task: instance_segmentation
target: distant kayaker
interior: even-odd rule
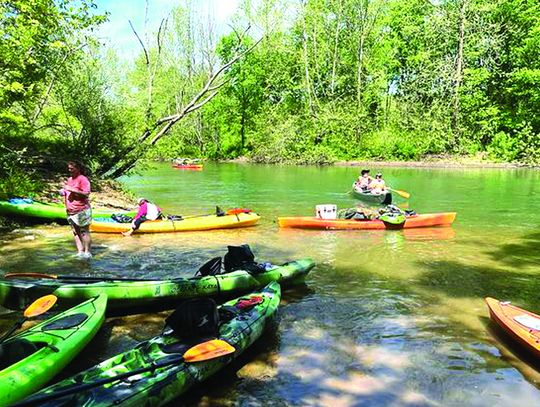
[[[377,173],[374,179],[370,182],[369,187],[372,193],[377,194],[381,194],[385,192],[386,192],[386,186],[385,182],[382,178],[382,173],[378,172],[380,173]]]
[[[368,189],[370,184],[373,179],[369,174],[370,170],[368,169],[363,169],[355,184],[355,188],[359,190],[364,190],[364,191]]]
[[[126,232],[122,232],[123,236],[128,236],[132,235],[134,231],[138,229],[142,223],[148,220],[157,220],[163,217],[161,209],[156,205],[150,202],[145,198],[139,198],[138,201],[139,208],[137,213],[132,222],[132,228]]]
[[[92,214],[89,199],[89,195],[91,191],[90,183],[84,172],[84,167],[79,163],[70,160],[67,165],[70,176],[60,193],[64,198],[67,216],[68,221],[71,227],[78,252],[76,257],[81,258],[88,259],[92,257],[91,250],[91,237],[89,229]]]

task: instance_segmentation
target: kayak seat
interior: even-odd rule
[[[211,336],[216,337],[219,327],[219,316],[217,306],[214,300],[210,298],[196,298],[185,301],[179,305],[165,320],[166,326],[169,326],[178,337],[188,340],[198,338]]]
[[[204,277],[202,276],[216,275],[221,273],[222,259],[221,257],[215,257],[203,264],[195,274],[195,276],[199,276]]]
[[[184,353],[192,346],[185,343],[187,342],[183,341],[179,341],[177,342],[166,344],[159,344],[159,347],[162,352],[167,353],[175,353],[182,354]]]
[[[69,329],[78,326],[88,318],[88,315],[83,313],[74,314],[55,320],[50,323],[45,325],[42,329],[43,331],[52,330]]]
[[[0,345],[0,371],[24,359],[37,351],[38,347],[32,342],[28,340],[21,338],[15,338],[1,344]]]

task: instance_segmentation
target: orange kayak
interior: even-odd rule
[[[280,227],[289,228],[324,229],[333,229],[337,230],[358,229],[366,230],[383,229],[387,228],[382,220],[369,220],[365,221],[361,220],[330,219],[322,219],[315,217],[278,217],[278,223]],[[446,226],[450,225],[454,222],[457,212],[447,212],[445,213],[421,214],[407,217],[405,222],[402,228],[413,228],[439,226]]]
[[[491,319],[495,322],[506,332],[519,343],[530,351],[536,356],[540,357],[540,316],[510,304],[509,302],[502,302],[490,297],[486,297],[485,301],[489,309]]]

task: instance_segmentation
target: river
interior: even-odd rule
[[[335,231],[279,230],[276,221],[278,216],[314,214],[316,204],[335,204],[344,209],[356,203],[347,193],[360,167],[310,167],[206,163],[203,171],[176,170],[163,163],[121,180],[131,191],[160,205],[166,213],[188,215],[213,213],[215,208],[248,207],[261,214],[260,224],[252,228],[171,234],[137,235],[127,239],[119,235],[93,234],[95,256],[89,264],[72,259],[73,245],[67,226],[45,225],[0,235],[0,268],[2,272],[29,271],[63,274],[79,273],[141,277],[190,276],[206,259],[226,253],[226,246],[248,243],[259,261],[281,262],[311,256],[318,264],[306,279],[306,287],[284,290],[278,328],[260,340],[239,361],[181,399],[185,405],[235,405],[416,406],[420,405],[515,406],[540,404],[540,365],[510,343],[491,322],[483,298],[487,296],[504,299],[529,310],[540,312],[540,230],[540,172],[526,169],[444,169],[382,168],[387,185],[411,193],[410,200],[396,199],[397,204],[422,213],[456,211],[458,215],[453,227],[384,231]],[[68,368],[71,373],[130,347],[162,330],[164,313],[110,318],[85,353]],[[3,313],[0,329],[5,329],[19,315]]]

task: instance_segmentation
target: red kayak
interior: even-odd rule
[[[278,223],[280,227],[287,228],[324,229],[344,230],[355,229],[367,230],[382,229],[388,229],[383,221],[379,220],[356,220],[334,219],[323,219],[315,217],[278,217]],[[457,214],[456,212],[445,212],[447,213],[420,214],[407,217],[402,227],[406,229],[411,228],[441,226],[448,226],[453,223]]]
[[[178,169],[201,170],[203,169],[203,164],[173,164],[172,167]]]

